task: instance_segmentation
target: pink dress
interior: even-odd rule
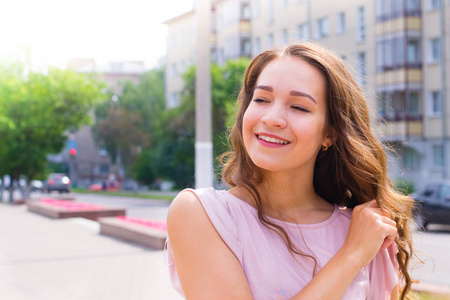
[[[197,195],[214,227],[239,261],[247,279],[254,299],[259,300],[275,299],[274,300],[289,299],[299,292],[311,279],[314,266],[314,260],[303,256],[293,256],[283,241],[278,235],[261,224],[257,215],[257,211],[254,207],[223,190],[216,191],[212,188],[189,190]],[[271,221],[282,226],[286,230],[297,249],[316,258],[320,270],[336,253],[344,243],[349,226],[352,210],[336,205],[331,217],[322,222],[314,224],[297,224],[280,221],[269,217]],[[398,266],[396,258],[397,249],[395,244],[387,249],[380,250],[373,260],[361,270],[349,287],[342,299],[354,300],[359,299],[379,300],[390,299],[391,292],[398,283]],[[184,296],[172,256],[168,240],[168,254],[169,268],[172,284],[179,293]]]

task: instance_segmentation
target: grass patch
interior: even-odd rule
[[[95,192],[84,189],[78,188],[72,188],[72,191],[76,193],[91,194],[95,194],[109,196],[131,197],[135,198],[148,199],[164,200],[171,201],[174,199],[174,196],[166,195],[153,194],[149,193],[144,194],[140,193],[134,193],[119,191],[116,192],[100,191]]]
[[[423,300],[450,300],[450,295],[440,295],[424,292],[422,293],[416,292],[411,293],[415,296],[416,296],[416,299]]]

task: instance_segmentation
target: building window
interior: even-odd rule
[[[179,104],[179,97],[177,92],[172,92],[174,93],[171,93],[169,104],[169,108],[174,108],[178,106]]]
[[[260,1],[258,0],[254,0],[252,3],[253,14],[253,18],[256,19],[260,17]]]
[[[430,107],[430,111],[431,115],[438,115],[442,113],[442,101],[441,92],[439,91],[433,91],[429,93]]]
[[[247,4],[243,4],[242,7],[241,13],[242,17],[241,18],[242,20],[246,20],[246,21],[250,20],[251,16],[250,6]]]
[[[338,34],[342,34],[346,32],[346,23],[345,12],[342,12],[337,15],[336,24],[336,33]]]
[[[409,39],[407,45],[408,63],[412,64],[416,64],[420,62],[420,44],[418,39]]]
[[[430,63],[436,63],[440,61],[441,59],[441,44],[439,36],[438,38],[433,38],[428,41],[428,55],[427,55],[429,64]]]
[[[419,92],[411,92],[408,94],[409,98],[409,103],[408,107],[409,115],[411,116],[415,116],[420,114],[419,96],[420,96]]]
[[[305,40],[309,39],[309,25],[308,23],[304,23],[299,25],[298,24],[297,31],[297,39],[300,40]]]
[[[409,38],[407,43],[405,42],[405,38],[396,38],[394,39],[390,39],[378,41],[376,45],[376,63],[378,72],[384,72],[392,70],[404,68],[405,66],[405,44],[407,48],[406,55],[408,59],[408,68],[421,68],[420,44],[420,40],[416,38]]]
[[[421,15],[421,9],[419,0],[376,0],[375,7],[376,22],[381,22],[400,17],[405,15],[408,16],[413,16],[417,17]]]
[[[396,38],[398,39],[394,39],[393,44],[394,57],[392,58],[394,59],[393,64],[393,69],[398,69],[403,67],[405,62],[405,57],[404,44],[405,40],[401,38]]]
[[[250,39],[243,39],[242,42],[242,55],[245,56],[250,57],[251,55],[251,44]]]
[[[366,53],[364,52],[360,52],[357,56],[357,65],[358,77],[358,81],[360,85],[365,85],[367,82],[367,70]]]
[[[172,63],[171,68],[171,77],[176,77],[177,75],[177,68],[176,63]]]
[[[398,90],[396,91],[379,93],[377,98],[378,102],[377,109],[379,119],[383,119],[389,121],[404,121],[407,117],[409,121],[417,120],[421,120],[422,118],[421,110],[420,91],[412,91],[407,94],[402,90]],[[408,98],[406,102],[406,94]]]
[[[426,3],[427,10],[432,10],[439,9],[441,6],[441,0],[427,0]]]
[[[274,37],[273,33],[269,33],[268,36],[267,46],[268,48],[272,48],[274,44]]]
[[[274,19],[274,0],[266,0],[267,2],[267,13],[268,11],[267,22],[268,24],[272,24]]]
[[[420,164],[420,155],[417,151],[410,147],[404,147],[403,150],[403,159],[404,167],[408,168],[413,169],[419,168]]]
[[[358,8],[357,15],[357,35],[356,40],[359,42],[365,41],[366,37],[366,25],[365,8],[366,7],[362,6]]]
[[[108,156],[108,152],[105,146],[100,146],[98,151],[98,155],[102,157]]]
[[[186,69],[186,64],[184,60],[183,59],[180,63],[180,73],[183,74],[185,73]]]
[[[324,17],[322,18],[317,20],[316,23],[316,38],[318,39],[322,38],[327,37],[329,33],[328,26],[328,17]]]
[[[377,95],[377,111],[379,119],[392,120],[394,115],[392,105],[392,96],[390,93],[384,92]]]
[[[441,145],[434,145],[432,146],[433,158],[433,166],[436,167],[441,167],[443,166],[444,158],[443,146]]]
[[[406,0],[406,12],[408,16],[420,16],[420,9],[421,1],[417,0]]]
[[[210,55],[211,62],[216,63],[217,63],[217,49],[215,48],[211,48]]]
[[[281,33],[282,43],[284,45],[288,45],[289,43],[289,39],[288,30],[286,29],[282,29]]]
[[[100,164],[99,166],[99,170],[100,174],[105,174],[105,175],[109,174],[109,165],[107,164]]]
[[[255,39],[254,46],[254,51],[253,56],[255,56],[261,52],[261,41],[260,37],[256,37]]]

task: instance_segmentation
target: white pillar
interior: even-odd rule
[[[198,0],[195,2],[196,32],[196,118],[195,169],[195,187],[200,188],[213,186],[213,147],[212,140],[211,85],[210,61],[211,15],[211,5],[210,0]]]

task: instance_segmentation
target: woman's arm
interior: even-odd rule
[[[187,299],[253,299],[246,277],[238,260],[224,242],[210,221],[200,202],[195,195],[189,192],[185,192],[177,196],[170,207],[167,220],[169,237],[175,262],[182,287]],[[355,207],[347,237],[343,246],[336,254],[299,293],[291,299],[341,299],[357,274],[375,255],[383,244],[388,246],[396,235],[395,223],[384,215],[374,202]]]
[[[394,300],[398,300],[399,298],[399,287],[397,284],[392,291],[391,294],[391,298],[389,299]]]
[[[249,286],[242,268],[238,260],[222,239],[209,219],[200,202],[192,192],[182,192],[175,198],[170,207],[167,218],[168,235],[171,245],[174,260],[183,291],[187,299],[253,299]]]
[[[375,200],[373,200],[354,208],[348,233],[343,246],[317,274],[304,289],[292,298],[296,300],[305,299],[341,299],[351,283],[360,270],[371,261],[381,248],[387,248],[393,243],[397,233],[396,224],[393,220],[389,218],[387,213],[382,211],[378,206]]]

